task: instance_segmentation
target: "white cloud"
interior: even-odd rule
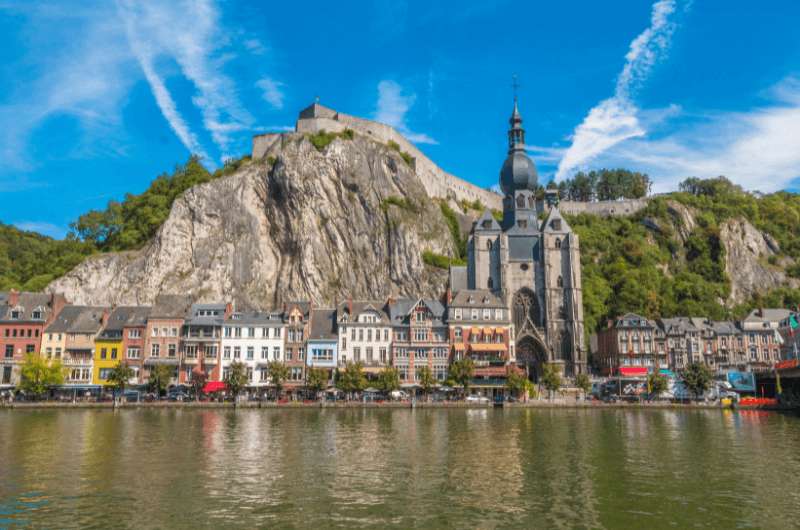
[[[65,238],[67,231],[66,227],[59,226],[48,222],[32,221],[22,221],[14,223],[14,224],[19,230],[36,232],[53,238],[60,239]]]
[[[684,121],[670,133],[660,138],[637,138],[614,147],[596,159],[597,164],[631,167],[648,172],[654,180],[654,191],[660,192],[674,190],[679,182],[690,175],[705,178],[724,175],[746,188],[769,192],[787,188],[800,177],[800,80],[788,77],[769,93],[771,100],[763,106],[744,112],[718,112],[704,115],[698,118],[682,115]]]
[[[383,80],[378,83],[378,97],[377,106],[374,116],[376,121],[390,125],[398,130],[412,142],[416,143],[437,144],[438,142],[426,134],[413,132],[407,127],[406,116],[416,100],[416,94],[404,95],[402,88],[398,83],[392,80]]]
[[[284,83],[268,78],[264,78],[257,81],[256,86],[263,90],[262,97],[266,101],[276,109],[282,109],[284,105],[284,98],[285,96],[282,89]]]
[[[212,139],[223,154],[229,150],[233,142],[234,133],[250,129],[254,121],[252,116],[240,103],[235,82],[223,72],[224,63],[231,57],[224,53],[223,48],[227,43],[217,9],[211,0],[185,0],[169,2],[142,3],[131,0],[119,0],[119,14],[126,24],[127,36],[132,48],[140,51],[136,54],[143,70],[151,70],[152,75],[148,79],[164,115],[188,149],[196,149],[192,135],[172,103],[162,78],[155,74],[154,64],[160,59],[170,59],[176,62],[185,78],[193,83],[197,91],[191,101],[200,110],[204,127],[210,134]],[[191,12],[191,24],[187,24],[186,14]]]
[[[617,81],[614,95],[596,105],[576,128],[572,136],[572,144],[567,150],[558,167],[556,178],[560,179],[566,176],[569,172],[623,141],[644,136],[646,132],[638,116],[639,109],[630,99],[631,94],[646,78],[656,63],[664,54],[670,43],[675,24],[669,20],[676,7],[675,0],[659,0],[652,5],[650,26],[633,40],[625,57],[626,61]]]

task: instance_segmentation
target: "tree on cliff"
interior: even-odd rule
[[[26,394],[31,394],[38,398],[42,397],[47,391],[51,387],[63,384],[65,375],[63,366],[59,360],[53,360],[47,359],[37,353],[26,353],[20,372],[21,378],[18,388]]]

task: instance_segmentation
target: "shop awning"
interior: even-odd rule
[[[647,367],[640,367],[624,366],[619,368],[619,375],[624,376],[646,376],[648,372]]]
[[[505,330],[504,328],[499,328],[499,327],[494,330],[496,334],[502,334],[506,331]]]
[[[475,377],[502,377],[507,375],[507,368],[504,366],[489,366],[487,367],[478,367],[474,368],[473,375]]]
[[[453,343],[453,348],[458,351],[462,351],[466,349],[466,348],[465,344],[461,343]]]
[[[502,343],[471,343],[470,347],[472,351],[481,352],[505,352],[507,349],[506,345]]]
[[[205,393],[212,393],[225,390],[226,386],[224,382],[213,381],[205,384],[202,390]]]

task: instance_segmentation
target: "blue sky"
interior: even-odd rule
[[[509,2],[405,2],[401,0],[362,2],[245,2],[241,0],[50,2],[0,0],[0,199],[0,221],[60,237],[79,214],[145,188],[152,178],[186,160],[190,152],[201,153],[209,167],[249,152],[252,134],[292,127],[298,111],[319,96],[322,103],[347,113],[384,120],[403,131],[443,168],[484,187],[494,185],[505,153],[505,132],[512,103],[511,76],[516,72],[528,146],[544,180],[566,178],[578,170],[614,166],[649,172],[658,191],[672,190],[683,177],[726,175],[751,190],[797,189],[800,181],[800,3],[785,1],[708,0]]]

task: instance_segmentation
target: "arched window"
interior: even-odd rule
[[[487,281],[487,288],[489,289],[493,289],[493,281],[491,277],[489,277]]]
[[[555,247],[556,249],[560,249],[561,247],[561,240],[560,238],[556,238],[555,243]]]
[[[563,280],[562,276],[559,276],[557,279],[557,287],[563,287]]]
[[[492,250],[492,242],[491,240],[487,240],[487,250]]]
[[[535,205],[535,199],[533,195],[531,195],[528,200],[529,204],[529,208],[534,209]]]
[[[518,195],[516,201],[518,209],[519,208],[524,208],[525,206],[525,200],[524,196],[520,195]]]

